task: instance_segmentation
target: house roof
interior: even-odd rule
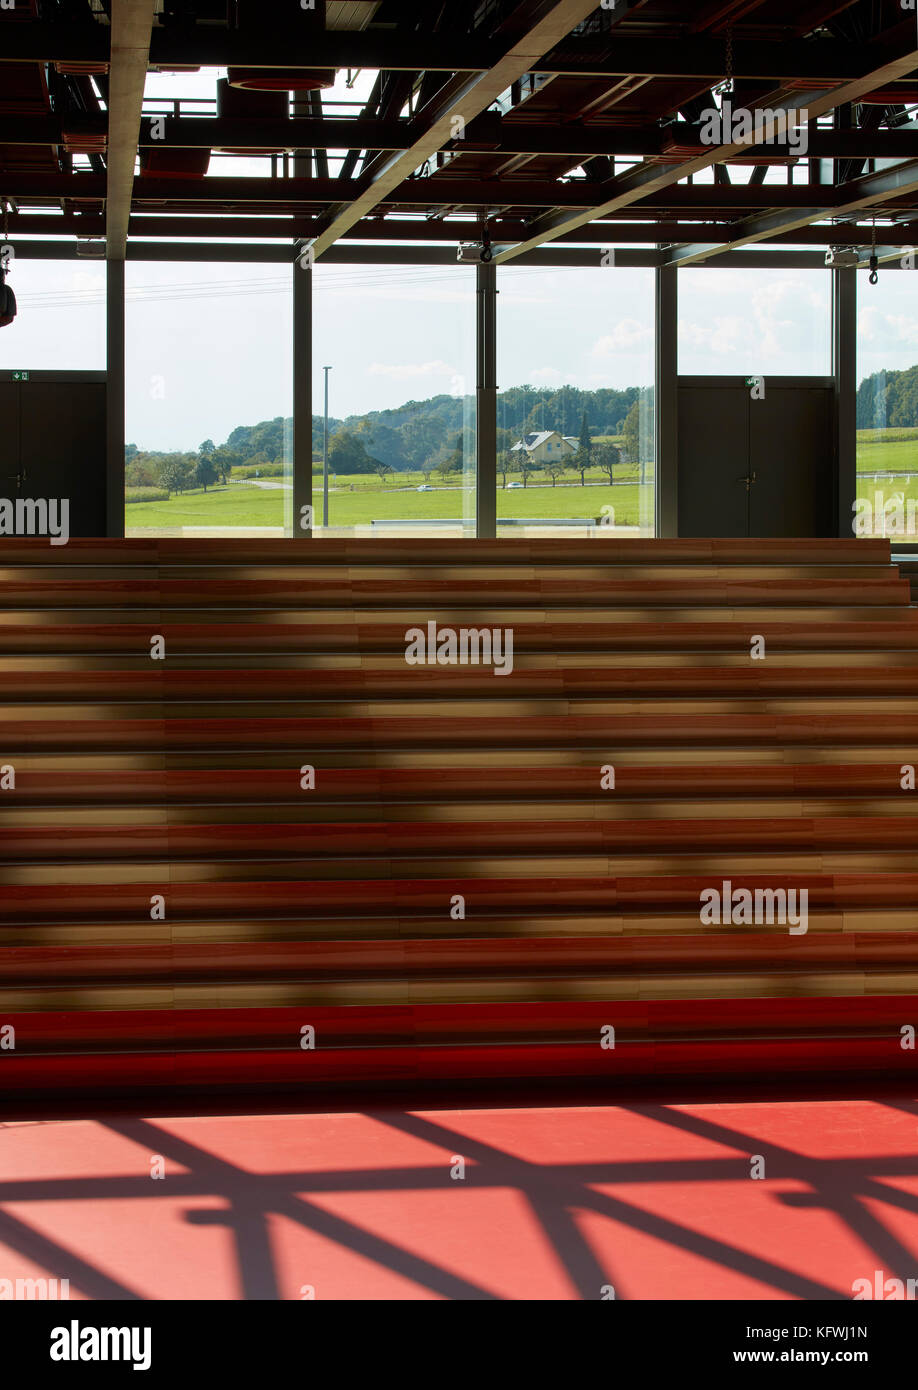
[[[543,430],[545,431],[527,433],[512,447],[511,451],[526,450],[531,452],[550,439],[557,438],[565,438],[553,430]]]

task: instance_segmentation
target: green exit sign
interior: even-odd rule
[[[12,371],[12,381],[28,381],[30,376],[29,371]]]

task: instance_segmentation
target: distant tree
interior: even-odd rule
[[[591,452],[592,442],[587,420],[587,414],[584,410],[582,417],[581,428],[579,440],[579,451],[589,456]]]
[[[329,439],[329,469],[339,475],[368,473],[372,471],[375,460],[369,455],[363,442],[355,430],[341,428]]]
[[[400,432],[384,424],[363,419],[358,423],[356,432],[361,442],[368,453],[381,462],[388,464],[393,471],[407,470],[408,464],[402,446],[402,437]]]
[[[610,485],[614,482],[614,470],[620,462],[620,454],[618,449],[610,444],[597,444],[593,450],[593,461],[608,478]]]
[[[137,445],[133,443],[129,443],[125,445],[125,462],[127,463],[136,458],[139,452]]]
[[[507,475],[514,470],[515,456],[508,447],[498,455],[497,467],[502,479],[502,486],[505,490],[507,486]]]
[[[126,463],[125,472],[125,486],[136,487],[159,485],[160,475],[159,465],[155,459],[146,454],[138,453],[132,460]]]
[[[399,431],[401,438],[401,452],[409,467],[419,468],[424,460],[435,453],[445,442],[447,429],[443,420],[430,414],[418,412],[413,418],[409,419]]]
[[[200,444],[198,452],[202,455],[212,455],[215,451],[215,445],[212,439],[206,439]]]
[[[387,476],[395,472],[391,465],[380,460],[373,460],[373,472],[380,477],[383,482],[387,481]]]
[[[640,401],[635,401],[625,419],[622,430],[625,448],[629,462],[640,462]]]
[[[545,465],[545,470],[552,479],[552,488],[557,485],[558,478],[562,477],[566,471],[566,462],[563,460],[553,460]]]
[[[191,485],[194,472],[193,464],[186,456],[177,454],[163,456],[158,472],[158,483],[170,492],[182,492]]]
[[[211,460],[221,480],[225,486],[232,468],[242,460],[235,451],[230,449],[225,445],[221,445],[212,452]]]
[[[439,475],[445,479],[452,474],[462,471],[463,465],[463,457],[461,451],[455,450],[442,456],[436,464],[436,470]]]
[[[573,467],[580,473],[581,486],[585,486],[585,474],[591,465],[593,445],[588,426],[586,410],[583,412],[582,422],[578,448],[571,462]]]
[[[195,468],[194,476],[196,484],[204,489],[205,494],[209,484],[213,484],[217,478],[217,469],[209,455],[203,454],[199,458]]]
[[[520,473],[522,479],[524,490],[528,485],[528,479],[533,473],[538,471],[540,466],[526,450],[520,450],[515,457],[514,471]]]

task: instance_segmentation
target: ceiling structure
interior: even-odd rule
[[[661,263],[692,264],[750,245],[894,247],[918,243],[918,16],[895,0],[594,0],[315,0],[311,7],[300,0],[18,0],[13,10],[0,9],[0,198],[6,202],[10,237],[103,238],[107,256],[120,260],[132,241],[307,243],[318,260],[338,243],[455,244],[489,238],[501,263],[550,244],[660,247]],[[152,100],[143,93],[148,72],[181,74],[226,69],[213,101]],[[732,110],[787,112],[789,124],[763,143],[724,117],[712,142],[711,117],[726,99]],[[328,91],[342,72],[366,95],[346,107]],[[238,158],[258,160],[244,175],[224,171]]]

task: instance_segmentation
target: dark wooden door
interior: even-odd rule
[[[834,428],[834,391],[829,379],[764,379],[761,399],[744,379],[681,378],[678,393],[678,535],[688,537],[814,537],[834,535],[837,453]]]

